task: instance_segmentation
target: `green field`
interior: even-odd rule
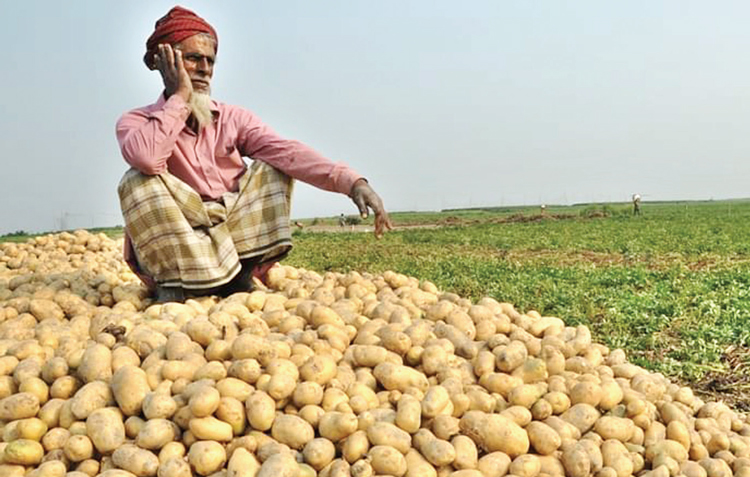
[[[642,216],[633,217],[627,204],[591,205],[546,208],[546,217],[539,217],[539,208],[485,209],[459,210],[436,213],[393,213],[395,224],[451,224],[433,228],[395,230],[379,241],[370,234],[296,231],[295,248],[286,263],[315,270],[382,272],[389,269],[434,282],[440,289],[476,299],[486,295],[515,304],[521,311],[536,310],[544,315],[560,317],[572,325],[589,325],[598,341],[627,350],[630,360],[698,388],[704,393],[720,395],[739,408],[750,409],[750,351],[750,200],[734,201],[680,202],[644,204]],[[335,218],[317,219],[317,223],[335,224]]]

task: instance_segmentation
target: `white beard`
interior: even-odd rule
[[[213,117],[212,113],[210,109],[211,98],[209,94],[193,92],[189,98],[188,105],[200,128],[201,129],[212,121]]]

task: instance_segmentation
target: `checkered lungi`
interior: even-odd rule
[[[260,263],[269,262],[286,254],[292,247],[289,219],[293,179],[267,164],[255,161],[241,179],[238,192],[225,193],[219,200],[204,202],[199,194],[188,185],[169,173],[153,176],[147,176],[132,168],[125,173],[118,187],[118,191],[127,234],[136,258],[139,271],[158,285],[167,286],[180,286],[187,289],[208,289],[228,283],[240,270],[240,259],[258,257]]]

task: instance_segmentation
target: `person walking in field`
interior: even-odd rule
[[[641,198],[640,194],[635,193],[637,194],[633,194],[632,198],[633,208],[633,215],[640,215],[641,213],[640,206]]]
[[[116,135],[123,158],[130,167],[119,183],[118,192],[126,229],[125,258],[129,265],[153,291],[158,302],[181,301],[188,295],[223,294],[252,290],[252,276],[263,278],[269,267],[285,256],[292,247],[289,213],[293,180],[300,180],[321,189],[349,195],[364,218],[372,210],[375,215],[375,235],[379,237],[393,227],[381,199],[365,179],[343,163],[334,163],[305,144],[281,137],[249,110],[217,101],[211,97],[211,85],[218,46],[218,36],[210,24],[190,10],[176,6],[156,22],[154,33],[147,39],[144,60],[147,67],[160,73],[164,88],[155,103],[126,112],[117,122]],[[252,159],[249,166],[242,157]]]

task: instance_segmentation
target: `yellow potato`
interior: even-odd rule
[[[198,474],[203,476],[207,476],[215,472],[221,468],[226,461],[226,455],[224,447],[216,441],[199,441],[191,444],[188,454],[188,461],[192,469]]]
[[[18,439],[6,444],[2,457],[2,462],[8,464],[13,464],[29,466],[39,464],[44,454],[44,449],[39,442],[26,439]]]
[[[151,476],[155,475],[159,466],[159,460],[157,456],[149,451],[130,444],[126,444],[115,450],[112,455],[112,460],[115,465],[120,468],[128,471],[139,477]]]

